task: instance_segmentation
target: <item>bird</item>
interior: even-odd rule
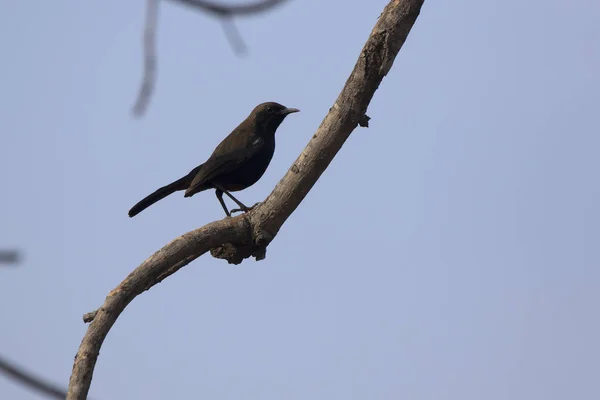
[[[130,219],[150,206],[177,191],[184,191],[184,197],[190,197],[197,193],[211,189],[215,189],[215,193],[227,217],[236,212],[248,212],[260,203],[247,207],[229,192],[241,191],[255,184],[263,175],[269,165],[275,150],[275,133],[279,126],[288,115],[301,111],[296,108],[290,108],[275,102],[265,102],[256,106],[244,121],[243,121],[224,139],[220,143],[205,162],[191,170],[188,174],[173,182],[156,190],[133,206],[128,213]],[[232,199],[239,208],[229,211],[223,199],[223,193]]]

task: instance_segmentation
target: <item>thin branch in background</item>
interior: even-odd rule
[[[63,400],[66,398],[67,394],[66,390],[60,388],[43,380],[21,367],[19,367],[0,356],[0,371],[10,378],[31,389],[33,389],[44,394],[49,397]]]
[[[144,72],[137,99],[132,111],[134,116],[141,117],[147,108],[150,98],[153,92],[156,80],[157,59],[156,52],[156,34],[158,19],[158,14],[159,0],[147,0],[146,15],[143,38],[144,58]]]
[[[221,24],[227,39],[235,54],[239,56],[243,55],[247,53],[247,47],[239,31],[233,21],[232,17],[225,17],[221,19]]]
[[[21,255],[18,250],[0,250],[0,264],[8,264],[15,265],[21,262]]]
[[[241,16],[263,12],[271,9],[278,5],[282,4],[287,0],[260,0],[253,3],[234,5],[225,5],[209,1],[199,0],[170,0],[170,1],[187,5],[196,8],[196,9],[204,12],[211,13],[218,17],[232,16],[235,15]]]
[[[224,32],[235,54],[239,56],[246,53],[247,48],[240,33],[233,22],[233,16],[246,16],[267,11],[285,2],[287,0],[264,0],[249,4],[227,5],[201,0],[170,0],[173,2],[180,3],[221,19]],[[160,0],[147,0],[146,15],[143,38],[144,58],[144,72],[137,99],[131,113],[136,117],[141,117],[146,111],[156,83],[157,60],[156,49],[156,35],[158,20],[158,4]]]

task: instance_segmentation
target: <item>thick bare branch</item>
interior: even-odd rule
[[[199,257],[202,254],[193,254],[170,267],[160,274],[154,279],[144,288],[142,292],[148,290],[152,287],[161,282],[169,276],[173,274],[178,270],[192,261]],[[86,324],[92,321],[100,310],[96,310],[85,314],[84,313],[83,320]],[[211,248],[211,252],[213,251]]]
[[[253,230],[264,233],[268,232],[271,237],[275,237],[279,229],[300,203],[327,167],[352,132],[360,122],[368,121],[366,110],[377,88],[392,66],[395,58],[406,39],[419,14],[424,0],[392,0],[385,8],[362,50],[353,71],[335,102],[308,144],[266,200],[254,209],[248,216]]]
[[[265,201],[247,214],[214,222],[184,235],[168,244],[135,269],[117,288],[110,292],[101,308],[96,311],[81,344],[75,360],[69,386],[67,400],[84,400],[89,389],[95,364],[103,341],[119,315],[134,298],[191,261],[210,250],[214,257],[227,259],[231,263],[240,263],[243,259],[253,256],[258,260],[264,258],[267,245],[274,239],[282,225],[298,206],[333,159],[353,130],[361,123],[369,120],[365,117],[367,108],[381,81],[391,68],[395,58],[406,39],[419,14],[424,0],[392,0],[385,8],[362,50],[356,64],[341,93],[306,147]]]
[[[7,360],[0,356],[0,370],[9,377],[29,388],[34,389],[44,394],[50,398],[65,399],[66,393],[64,390],[50,383],[46,382],[39,377],[35,376],[32,372],[26,370]]]
[[[120,284],[108,294],[102,307],[98,310],[85,335],[76,356],[67,394],[67,399],[86,399],[92,379],[93,372],[100,348],[106,336],[120,314],[134,298],[166,277],[196,258],[225,242],[242,243],[248,238],[252,239],[249,233],[249,226],[243,215],[214,222],[183,235],[166,245],[145,261],[138,267]]]

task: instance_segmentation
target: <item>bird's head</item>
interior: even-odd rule
[[[276,102],[266,102],[255,107],[251,114],[257,126],[264,132],[273,135],[286,116],[292,113],[300,112],[295,108],[288,108]]]

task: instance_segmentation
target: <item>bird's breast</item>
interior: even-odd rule
[[[239,191],[245,189],[254,184],[262,177],[270,163],[274,153],[274,143],[266,143],[263,149],[234,170],[227,174],[219,177],[218,181],[225,190],[232,191]]]

